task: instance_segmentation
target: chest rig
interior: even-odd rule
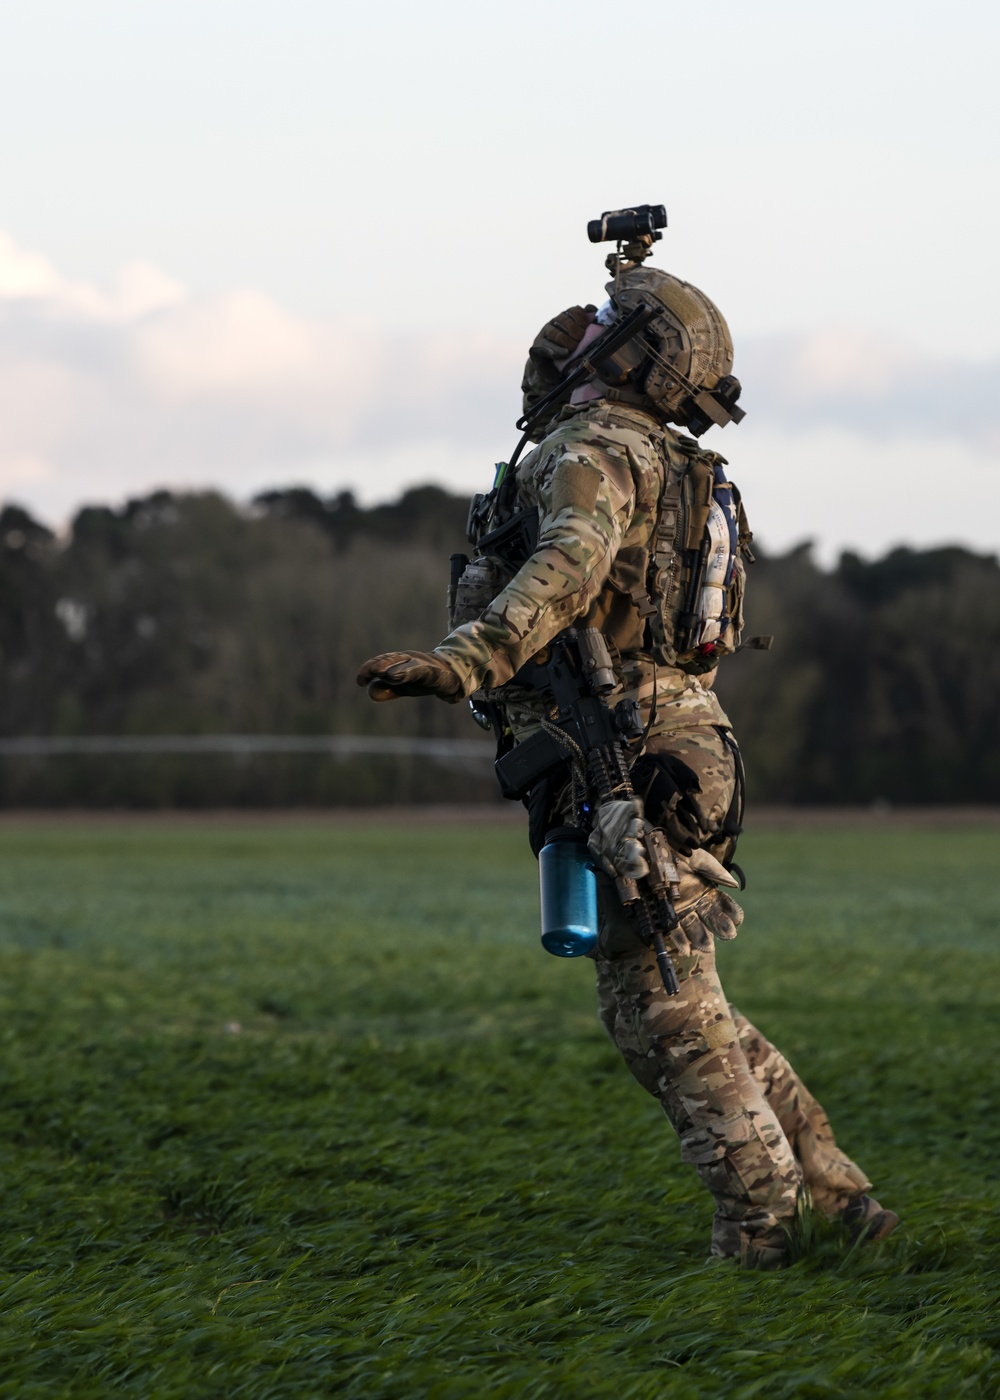
[[[741,643],[746,562],[752,562],[751,536],[738,490],[724,478],[725,458],[701,448],[692,439],[672,434],[653,439],[658,452],[661,482],[657,514],[647,547],[639,548],[638,570],[643,582],[635,581],[630,590],[634,607],[645,625],[643,650],[658,664],[696,673],[713,669],[721,656],[735,651]],[[730,539],[721,568],[721,598],[715,608],[719,618],[710,639],[705,641],[706,601],[716,537],[708,528],[713,511],[729,528]]]
[[[743,624],[744,560],[752,561],[751,536],[737,489],[724,479],[725,458],[701,448],[695,440],[669,431],[642,429],[652,448],[658,482],[646,484],[656,501],[648,533],[638,541],[631,538],[619,549],[601,594],[582,625],[597,625],[621,655],[642,654],[659,664],[697,673],[713,670],[721,656],[738,649]],[[473,497],[469,518],[469,537],[475,556],[453,555],[449,603],[449,628],[477,619],[536,549],[540,515],[536,505],[523,505],[513,468],[500,464],[493,491]],[[733,545],[726,573],[719,624],[711,641],[701,642],[704,588],[713,548],[709,520],[723,492],[733,524]],[[636,429],[636,422],[609,409],[589,409],[588,424]]]

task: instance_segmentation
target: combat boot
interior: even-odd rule
[[[790,1262],[790,1229],[780,1226],[761,1231],[748,1231],[740,1222],[717,1214],[714,1218],[711,1253],[715,1257],[738,1260],[741,1268],[759,1271],[773,1271],[787,1267]]]
[[[774,1230],[761,1234],[751,1236],[745,1235],[741,1238],[740,1267],[747,1270],[762,1271],[776,1271],[788,1267],[791,1262],[789,1233],[784,1230]]]
[[[888,1237],[900,1223],[897,1214],[882,1207],[878,1201],[866,1194],[862,1194],[850,1202],[840,1213],[840,1220],[848,1229],[852,1244],[862,1241],[867,1242],[878,1242]]]

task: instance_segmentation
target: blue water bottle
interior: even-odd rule
[[[595,872],[588,855],[586,833],[571,827],[558,827],[549,832],[539,855],[541,922],[541,943],[548,952],[560,957],[577,957],[591,952],[597,944],[598,935],[597,890]]]

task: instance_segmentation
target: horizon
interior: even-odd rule
[[[670,222],[653,261],[706,288],[731,323],[748,420],[705,441],[730,459],[757,533],[772,550],[814,534],[823,554],[955,541],[996,549],[1000,508],[1000,276],[994,251],[1000,238],[1000,104],[989,71],[1000,15],[984,2],[843,4],[833,15],[766,0],[749,16],[731,0],[702,17],[670,4],[622,31],[620,62],[649,64],[644,96],[608,121],[604,10],[593,0],[514,1],[501,12],[466,10],[451,0],[334,14],[317,0],[291,0],[280,15],[265,3],[97,0],[83,15],[65,0],[45,1],[0,19],[0,145],[6,173],[0,228],[0,495],[60,523],[88,496],[114,502],[159,487],[214,485],[242,499],[265,487],[303,481],[324,494],[347,487],[369,502],[425,480],[471,495],[511,450],[525,349],[541,323],[567,303],[603,299],[603,249],[586,242],[586,219],[632,199],[666,203]]]
[[[42,518],[14,500],[0,500],[0,516],[8,509],[24,511],[35,525],[46,529],[57,543],[65,545],[70,542],[77,518],[88,510],[108,510],[122,518],[126,517],[130,509],[141,506],[162,492],[173,499],[206,495],[219,497],[238,512],[250,518],[258,517],[267,507],[260,497],[302,491],[308,492],[327,510],[336,509],[338,500],[347,496],[362,515],[402,506],[408,497],[430,490],[441,492],[452,502],[465,503],[466,496],[438,483],[417,481],[406,484],[393,496],[362,503],[350,488],[339,488],[324,496],[305,483],[295,482],[266,487],[243,501],[223,488],[207,485],[188,488],[157,488],[125,498],[117,503],[87,499],[71,517],[56,525]],[[829,573],[841,567],[845,558],[856,558],[865,566],[877,565],[900,553],[927,554],[956,551],[985,562],[993,561],[1000,567],[1000,543],[993,549],[975,549],[965,541],[945,540],[935,544],[920,546],[905,540],[893,542],[874,552],[845,548],[834,552],[826,551],[815,537],[804,537],[778,549],[771,549],[766,542],[754,536],[754,553],[759,558],[777,562],[803,552],[819,571]],[[287,517],[309,523],[307,516]]]

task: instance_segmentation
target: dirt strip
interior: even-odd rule
[[[896,806],[880,803],[862,807],[838,806],[748,806],[744,822],[745,829],[805,829],[817,827],[866,828],[890,827],[913,828],[1000,826],[1000,806],[966,806],[958,805]]]
[[[348,808],[131,809],[10,809],[0,812],[0,827],[111,826],[212,826],[253,827],[295,825],[403,825],[412,826],[525,825],[525,811],[519,803],[496,802],[471,805],[427,805]],[[830,806],[753,806],[748,809],[744,829],[879,828],[919,827],[923,828],[1000,826],[1000,806],[897,806],[877,804],[864,807]]]

